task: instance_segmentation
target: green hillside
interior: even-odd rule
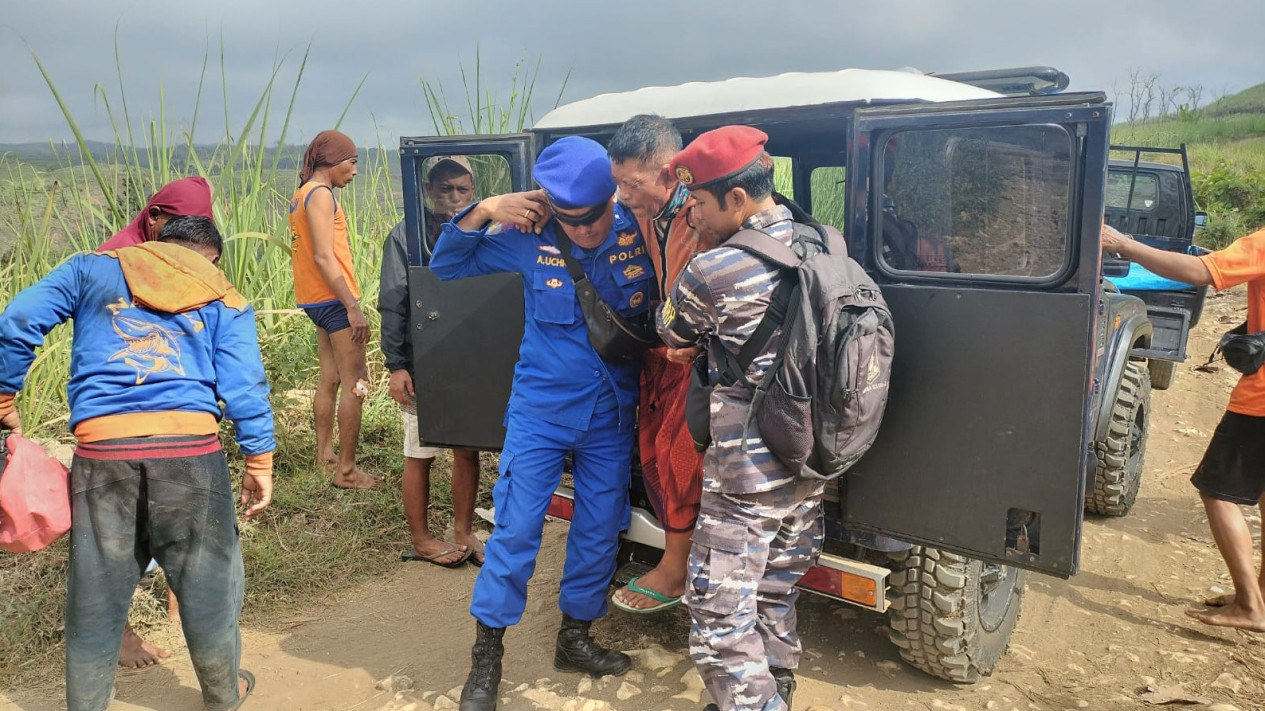
[[[1237,114],[1265,114],[1265,83],[1262,83],[1233,95],[1222,98],[1205,108],[1202,113],[1211,118],[1215,118]]]
[[[1113,130],[1112,141],[1117,144],[1156,146],[1175,146],[1187,144],[1196,203],[1210,215],[1209,225],[1198,239],[1209,247],[1223,246],[1238,237],[1265,226],[1265,82],[1221,99],[1195,112],[1144,121],[1118,124]],[[1148,155],[1144,159],[1176,163],[1176,156]]]

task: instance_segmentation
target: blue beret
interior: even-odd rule
[[[539,154],[533,170],[533,178],[549,195],[555,204],[566,209],[594,206],[606,202],[615,193],[616,185],[611,174],[611,167],[606,149],[592,139],[575,136],[569,136],[560,139],[548,146]]]

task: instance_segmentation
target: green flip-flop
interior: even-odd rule
[[[631,592],[642,595],[658,602],[660,604],[647,608],[636,608],[623,603],[617,597],[612,597],[611,601],[612,605],[619,609],[632,614],[654,614],[674,607],[681,604],[682,600],[681,596],[669,596],[636,584],[640,576],[631,579],[625,588]]]

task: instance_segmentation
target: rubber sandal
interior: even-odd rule
[[[453,561],[446,563],[441,562],[437,559],[458,551],[456,547],[430,556],[425,556],[418,553],[414,550],[408,550],[401,554],[401,562],[424,562],[441,567],[449,569],[454,569],[460,567],[470,560],[472,553],[471,549],[467,549],[461,557]]]
[[[245,693],[240,695],[237,704],[231,707],[231,711],[236,711],[241,708],[253,691],[255,687],[256,680],[252,673],[243,669],[239,669],[238,678],[247,681],[247,687]]]
[[[647,608],[636,608],[623,603],[617,597],[612,597],[611,601],[612,605],[621,610],[633,614],[654,614],[680,605],[682,601],[681,596],[669,596],[636,584],[640,576],[631,579],[625,588],[629,591],[650,598],[661,604]]]

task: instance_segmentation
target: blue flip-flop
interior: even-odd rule
[[[636,608],[623,603],[617,597],[612,597],[611,601],[612,605],[619,609],[632,614],[653,614],[672,608],[681,604],[682,600],[681,596],[669,596],[636,584],[640,576],[631,579],[625,588],[631,592],[642,595],[658,602],[660,604],[647,608]]]

